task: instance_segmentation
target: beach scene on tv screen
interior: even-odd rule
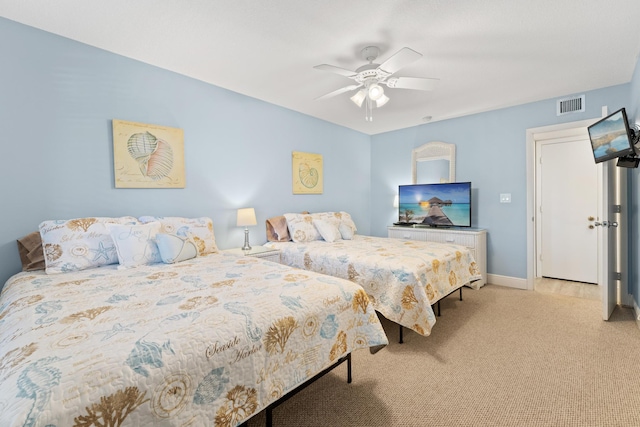
[[[399,187],[399,223],[419,224],[431,226],[470,226],[471,221],[470,188],[470,183],[451,183],[445,184],[403,186]]]
[[[629,148],[629,142],[627,137],[627,133],[622,112],[619,112],[589,129],[590,137],[592,143],[594,155],[597,159]]]

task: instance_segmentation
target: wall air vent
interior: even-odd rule
[[[557,116],[577,112],[585,112],[585,95],[581,95],[581,96],[562,99],[557,101]]]

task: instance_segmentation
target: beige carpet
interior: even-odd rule
[[[342,365],[278,407],[273,412],[274,427],[324,426],[573,426],[640,426],[640,331],[635,323],[632,310],[617,307],[610,322],[601,321],[600,301],[511,289],[489,285],[477,291],[465,288],[461,302],[452,294],[442,304],[442,314],[429,337],[422,337],[405,329],[405,344],[398,344],[398,325],[382,319],[391,344],[373,356],[363,349],[353,353],[353,384],[346,384],[346,364]],[[259,413],[249,423],[250,427],[264,426],[264,413]]]

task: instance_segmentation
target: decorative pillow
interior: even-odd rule
[[[182,237],[176,235],[160,233],[156,235],[156,241],[162,262],[170,264],[179,262],[198,257],[198,249],[196,244],[190,236]]]
[[[339,230],[343,240],[352,240],[354,235],[353,229],[349,226],[342,222],[341,222],[339,226]]]
[[[155,239],[160,230],[160,222],[153,222],[145,224],[137,224],[125,225],[107,224],[107,228],[109,229],[116,248],[120,267],[125,268],[129,268],[136,267],[140,265],[152,264],[162,262]]]
[[[339,230],[339,222],[334,220],[326,219],[314,219],[313,223],[324,240],[328,242],[333,242],[337,240],[343,239]]]
[[[17,240],[18,249],[22,265],[22,271],[26,271],[45,270],[45,263],[41,237],[39,231],[35,231]]]
[[[276,242],[281,241],[290,241],[291,239],[288,231],[286,218],[282,215],[280,216],[273,217],[266,220],[266,230],[267,240]]]
[[[72,271],[77,271],[117,263],[118,261],[117,251],[106,224],[137,224],[136,218],[132,217],[109,218],[103,217],[91,217],[66,220],[55,220],[42,222],[39,227],[42,242],[47,274],[53,274]]]
[[[348,240],[352,239],[357,230],[356,226],[349,213],[342,211],[335,214],[340,220],[340,224],[339,229],[343,239]]]
[[[284,216],[286,218],[289,234],[294,242],[299,243],[320,240],[321,237],[313,223],[313,217],[309,214],[299,214],[285,213]]]
[[[200,256],[210,253],[218,253],[219,251],[216,245],[213,227],[213,223],[211,219],[207,217],[194,218],[174,217],[160,217],[144,216],[139,218],[140,222],[145,223],[155,221],[159,221],[161,225],[160,233],[169,234],[173,234],[182,237],[186,237],[190,234],[198,248],[198,252]]]

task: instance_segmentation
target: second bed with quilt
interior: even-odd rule
[[[411,241],[359,235],[355,234],[355,225],[347,212],[326,212],[317,214],[284,214],[287,234],[282,227],[282,219],[269,219],[267,225],[269,240],[286,240],[267,242],[266,246],[279,249],[281,253],[281,262],[287,265],[336,277],[347,279],[360,285],[365,289],[375,309],[387,318],[424,336],[429,335],[435,322],[435,315],[431,306],[442,298],[466,285],[474,287],[473,282],[481,279],[480,272],[473,257],[468,248],[458,245],[442,243]]]

